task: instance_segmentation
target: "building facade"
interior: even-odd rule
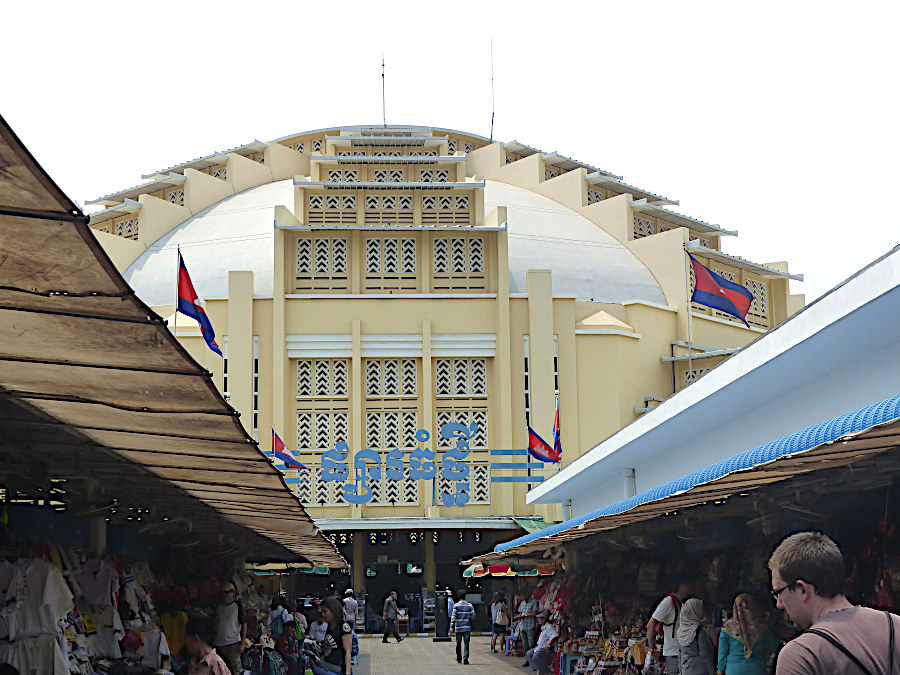
[[[527,427],[549,440],[558,399],[564,467],[802,307],[802,297],[789,295],[786,263],[757,264],[721,252],[721,239],[737,233],[672,211],[677,202],[625,183],[619,175],[553,153],[446,129],[403,126],[358,126],[311,131],[270,142],[256,142],[146,175],[144,184],[97,199],[91,225],[110,257],[142,299],[167,318],[181,344],[210,371],[263,450],[269,450],[269,430],[274,428],[307,468],[285,476],[323,528],[331,530],[353,566],[354,589],[383,584],[387,569],[417,577],[407,588],[457,582],[456,561],[522,532],[512,515],[556,521],[569,517],[564,504],[527,505],[525,492],[558,469],[527,463]],[[703,263],[754,293],[748,325],[703,306],[687,306],[691,278],[684,247]],[[195,324],[174,316],[175,268],[179,248],[220,340],[225,359],[208,351]],[[465,442],[440,434],[449,423],[465,426]]]

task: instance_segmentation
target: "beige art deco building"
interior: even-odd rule
[[[312,516],[335,535],[353,566],[354,586],[399,585],[404,561],[424,570],[412,587],[456,581],[455,561],[522,532],[510,516],[566,517],[565,505],[528,506],[525,491],[556,468],[525,469],[523,456],[495,453],[527,448],[527,425],[549,440],[558,395],[565,466],[801,307],[803,298],[789,295],[786,263],[757,264],[721,252],[721,240],[737,233],[672,211],[677,202],[633,186],[611,172],[516,142],[504,143],[453,130],[415,126],[357,126],[309,131],[271,142],[255,142],[143,176],[147,183],[92,201],[105,207],[90,221],[100,241],[141,298],[172,323],[178,246],[226,353],[224,361],[205,347],[196,325],[179,316],[176,336],[199,362],[209,368],[265,451],[273,427],[310,470],[286,473]],[[685,244],[702,263],[750,289],[755,297],[746,326],[729,316],[698,306],[691,307],[693,355],[688,369]],[[410,452],[416,448],[450,449],[438,430],[448,422],[478,423],[468,452],[468,504],[444,506],[440,493],[457,491],[454,481],[418,479],[410,471]],[[349,445],[350,465],[356,452],[370,447],[383,462],[392,448],[404,452],[401,479],[370,478],[357,491],[371,497],[365,505],[348,504],[342,482],[324,482],[320,468],[324,452],[343,440]],[[415,438],[421,428],[433,437],[423,444]]]

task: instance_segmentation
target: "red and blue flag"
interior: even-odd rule
[[[559,458],[561,458],[561,436],[559,420],[559,402],[557,398],[556,410],[553,429],[553,434],[554,444],[553,448],[555,455]]]
[[[273,429],[272,432],[272,450],[274,458],[284,463],[288,469],[307,469],[304,465],[298,461]]]
[[[179,250],[178,290],[177,295],[178,302],[176,310],[198,322],[203,337],[209,348],[222,357],[222,352],[215,340],[215,333],[208,317],[200,302]]]
[[[545,441],[529,426],[528,428],[529,442],[528,452],[533,457],[543,462],[556,463],[560,461],[561,457],[560,453]]]
[[[707,306],[740,319],[747,325],[746,316],[751,306],[754,297],[748,289],[719,275],[703,265],[688,253],[695,276],[695,287],[691,297],[691,302]]]

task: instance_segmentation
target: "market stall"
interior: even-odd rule
[[[642,670],[646,657],[646,621],[664,593],[674,591],[673,578],[688,576],[693,582],[693,595],[703,600],[712,637],[716,637],[737,593],[746,592],[754,596],[766,622],[777,637],[786,638],[794,632],[769,599],[768,556],[781,537],[798,530],[817,529],[828,534],[841,544],[848,567],[847,596],[854,602],[893,610],[900,602],[900,537],[895,506],[900,494],[900,397],[895,397],[775,441],[587,516],[498,546],[493,552],[465,562],[471,565],[521,564],[556,557],[564,571],[538,585],[540,608],[548,610],[560,636],[559,673],[605,673]]]
[[[29,673],[155,672],[165,666],[165,651],[175,652],[186,611],[212,612],[223,584],[234,583],[252,617],[268,609],[245,570],[245,560],[298,562],[312,566],[346,567],[346,561],[317,528],[213,385],[210,376],[176,342],[162,320],[137,299],[98,245],[79,209],[61,192],[0,117],[0,252],[0,514],[0,660]]]

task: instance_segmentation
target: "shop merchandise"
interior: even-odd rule
[[[211,576],[208,570],[221,568],[221,562],[208,557],[201,560],[188,556],[172,569],[183,568],[179,584],[159,582],[146,561],[139,561],[123,565],[116,559],[91,557],[65,546],[35,544],[30,548],[38,557],[22,558],[14,562],[0,561],[0,663],[10,663],[22,673],[46,675],[98,675],[123,673],[152,672],[164,675],[178,669],[188,611],[212,612],[221,582],[227,575]],[[255,617],[260,616],[260,596],[256,593],[249,575],[242,573],[232,577],[246,609]],[[154,598],[161,598],[166,611],[158,613]]]

